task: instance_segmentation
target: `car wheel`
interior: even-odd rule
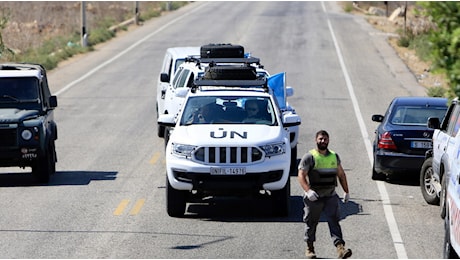
[[[446,216],[446,198],[447,192],[446,194],[447,189],[446,174],[443,174],[443,175],[441,179],[441,187],[440,200],[439,204],[441,208],[441,218],[445,218]]]
[[[285,187],[280,190],[271,191],[273,210],[274,215],[280,217],[285,217],[289,215],[290,201],[290,178],[289,176],[286,184]]]
[[[164,145],[165,151],[170,138],[170,131],[169,127],[165,127],[164,130]]]
[[[372,180],[382,180],[382,181],[386,179],[386,175],[382,173],[377,172],[375,169],[375,164],[374,162],[372,169]]]
[[[169,182],[168,178],[166,178],[166,187],[167,185],[166,194],[166,202],[167,212],[169,216],[174,217],[183,217],[185,213],[186,205],[186,191],[177,190],[172,187]]]
[[[422,194],[425,200],[428,204],[435,205],[439,205],[439,199],[435,186],[437,183],[436,179],[434,178],[434,174],[432,166],[432,157],[426,159],[422,166],[420,174],[420,183]]]
[[[291,149],[291,157],[290,170],[290,174],[293,175],[297,175],[297,144],[295,147]]]
[[[450,236],[450,228],[449,221],[450,221],[448,216],[446,216],[444,220],[445,229],[444,242],[443,254],[443,258],[448,259],[458,259],[459,257],[458,255],[453,248],[451,243]]]
[[[165,137],[164,136],[164,130],[165,132],[164,126],[159,125],[158,123],[157,125],[157,136],[161,138]],[[158,103],[156,106],[157,119],[158,121],[159,116],[158,107]]]
[[[50,176],[54,174],[56,169],[55,166],[56,161],[56,157],[54,141],[50,141],[50,142],[44,155],[40,157],[32,168],[32,174],[35,175],[39,182],[46,183],[48,183],[50,179]]]

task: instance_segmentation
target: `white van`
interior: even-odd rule
[[[157,90],[156,105],[157,119],[159,115],[164,113],[164,100],[166,92],[174,77],[178,68],[185,60],[185,58],[191,55],[200,55],[200,47],[175,47],[167,49],[163,61],[162,66],[157,82]],[[159,137],[163,137],[164,132],[164,128],[158,125],[157,128],[157,133]]]

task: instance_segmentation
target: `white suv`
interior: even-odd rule
[[[170,216],[179,217],[185,214],[187,202],[201,201],[205,198],[219,196],[270,195],[275,213],[279,215],[287,215],[289,210],[290,188],[289,176],[291,156],[289,127],[300,125],[300,117],[293,113],[282,113],[278,107],[276,99],[267,85],[267,81],[264,77],[251,80],[208,80],[205,75],[193,82],[191,90],[178,91],[177,95],[185,94],[185,99],[180,112],[177,116],[171,114],[161,115],[159,119],[160,124],[173,129],[166,147],[167,191],[167,211]],[[249,118],[255,107],[260,111],[255,118]]]
[[[433,136],[433,150],[428,152],[421,171],[421,183],[422,193],[426,201],[430,204],[440,204],[441,208],[441,216],[445,222],[444,258],[457,258],[460,251],[460,136],[459,132],[460,128],[460,104],[457,97],[451,103],[441,123],[439,118],[429,118],[428,122],[428,126],[435,129]]]
[[[162,65],[161,71],[158,78],[157,83],[157,91],[156,104],[157,120],[159,115],[164,113],[165,109],[164,106],[164,102],[166,91],[170,85],[179,67],[185,60],[185,58],[191,55],[200,55],[200,47],[173,47],[166,50]],[[164,128],[159,125],[157,127],[157,135],[162,138],[164,133]]]
[[[184,100],[184,95],[177,95],[177,91],[187,91],[192,87],[194,80],[203,76],[210,63],[215,67],[222,66],[234,66],[244,70],[244,66],[250,66],[255,69],[255,72],[258,77],[263,77],[268,78],[269,87],[277,89],[273,92],[277,100],[278,108],[282,114],[296,114],[295,110],[287,101],[287,97],[292,96],[294,93],[292,86],[285,86],[284,79],[277,81],[279,86],[272,86],[272,80],[280,74],[270,76],[268,71],[264,69],[264,66],[260,64],[260,60],[254,57],[236,58],[200,58],[196,56],[190,56],[180,65],[172,82],[168,87],[164,99],[164,114],[179,115],[182,104]],[[297,157],[297,145],[299,134],[299,125],[292,125],[290,129],[291,159],[291,171],[296,173]],[[169,139],[168,128],[160,127],[166,132],[161,136],[165,138],[165,146]],[[238,70],[237,73],[233,73],[232,78],[239,78],[243,76]]]

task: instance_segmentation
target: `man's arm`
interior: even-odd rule
[[[338,166],[338,175],[339,181],[345,193],[349,193],[348,185],[347,180],[347,178],[344,170],[340,163]]]
[[[308,182],[308,171],[301,169],[299,169],[298,172],[298,181],[301,186],[305,192],[309,191],[310,190],[310,186]]]

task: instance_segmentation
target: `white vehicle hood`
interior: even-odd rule
[[[210,124],[203,125],[196,124],[194,125],[176,127],[173,132],[170,140],[174,140],[174,143],[178,143],[201,146],[209,146],[209,144],[213,144],[213,146],[234,146],[238,145],[251,146],[257,146],[277,142],[281,139],[279,135],[284,133],[287,138],[287,131],[282,131],[280,134],[280,126],[255,125]]]

